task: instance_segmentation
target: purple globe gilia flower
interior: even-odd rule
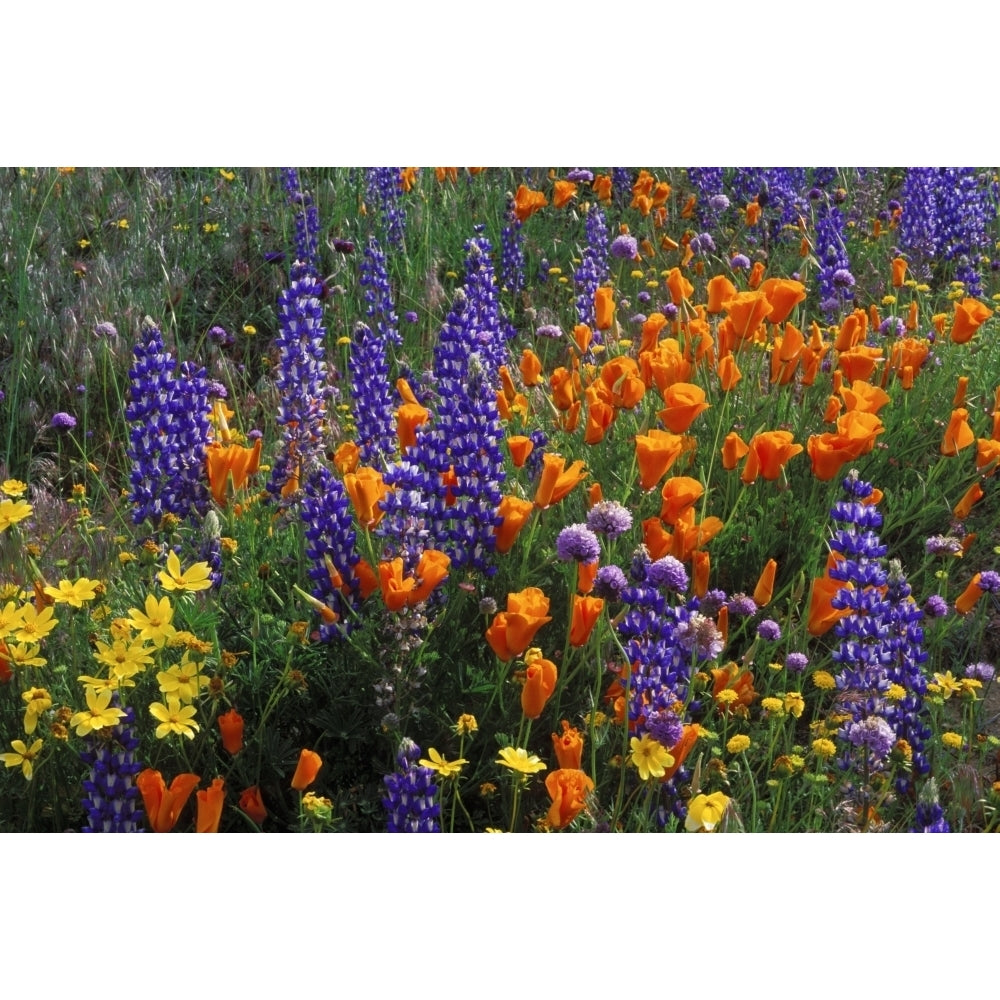
[[[757,635],[766,641],[775,642],[779,641],[782,635],[780,625],[772,619],[764,619],[759,624],[757,630]]]
[[[610,252],[613,257],[624,260],[630,260],[634,259],[638,252],[638,242],[636,238],[630,235],[624,234],[615,238],[612,242],[610,248]]]
[[[756,604],[752,597],[742,593],[738,593],[731,598],[727,603],[730,616],[736,618],[749,617],[756,613],[758,609]]]
[[[546,324],[537,328],[535,332],[537,336],[549,339],[557,339],[563,336],[563,332],[559,326],[555,324]]]
[[[58,430],[70,430],[76,427],[77,421],[73,416],[65,412],[57,412],[52,416],[50,424],[51,427]]]
[[[101,322],[96,324],[93,331],[95,336],[99,337],[103,337],[110,340],[114,340],[118,338],[118,332],[115,326],[109,322]]]
[[[946,616],[949,612],[949,606],[947,601],[939,595],[935,594],[928,597],[924,606],[924,611],[928,618],[941,618]]]
[[[985,662],[976,662],[967,665],[964,671],[965,677],[978,680],[983,683],[987,683],[992,680],[995,674],[995,668],[992,664]]]
[[[711,209],[716,212],[721,213],[730,207],[730,199],[725,195],[720,193],[710,197],[708,203]]]
[[[408,323],[415,324],[418,320],[418,314],[414,311],[408,311],[404,313],[403,317]]]
[[[730,267],[734,270],[742,270],[749,269],[751,265],[749,258],[743,254],[735,254],[730,260]]]
[[[687,620],[678,623],[674,634],[681,647],[688,652],[696,651],[699,657],[705,659],[715,659],[721,652],[724,645],[722,634],[712,619],[707,617],[700,612],[691,612]]]
[[[584,563],[591,563],[598,559],[600,554],[600,544],[596,534],[585,524],[574,524],[564,528],[557,537],[556,544],[557,557],[565,561],[573,560]]]
[[[1000,592],[1000,573],[990,570],[981,572],[978,586],[985,592],[990,593],[995,593]]]
[[[852,723],[846,727],[845,738],[853,745],[857,747],[866,746],[878,761],[885,761],[896,740],[896,735],[892,727],[881,716],[871,715],[860,721]]]
[[[689,578],[686,570],[681,562],[672,556],[666,556],[651,563],[646,569],[646,579],[648,583],[657,588],[664,587],[672,591],[681,592],[686,590],[689,582]]]
[[[651,712],[646,718],[646,726],[650,736],[668,750],[677,744],[683,734],[683,723],[672,711],[662,709]]]
[[[954,536],[935,535],[927,538],[925,542],[925,551],[927,555],[958,555],[962,550],[962,544],[960,539]]]
[[[699,611],[709,617],[716,617],[723,606],[727,604],[727,596],[724,591],[713,589],[706,592],[699,602]]]
[[[631,528],[634,521],[629,510],[616,501],[600,501],[592,507],[588,513],[586,521],[587,526],[598,535],[603,534],[607,536],[609,540],[614,540]]]
[[[801,673],[809,663],[808,659],[805,654],[798,652],[792,652],[787,655],[784,664],[786,669],[795,673]]]
[[[603,599],[619,599],[622,591],[629,585],[623,570],[616,565],[607,565],[598,569],[595,580],[593,590],[594,595]]]
[[[567,173],[567,180],[574,182],[580,182],[589,183],[593,181],[594,175],[589,169],[577,168]]]

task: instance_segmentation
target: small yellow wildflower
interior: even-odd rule
[[[97,691],[91,686],[85,689],[87,709],[74,714],[69,721],[70,726],[75,727],[77,735],[82,737],[110,726],[115,726],[126,713],[121,709],[110,705],[112,691],[108,689]]]
[[[949,699],[953,693],[960,692],[962,688],[961,682],[953,676],[950,670],[943,674],[935,672],[933,676],[939,688],[940,693],[945,700]]]
[[[631,751],[629,762],[635,766],[639,773],[640,780],[646,781],[652,778],[661,778],[665,776],[666,770],[674,765],[675,759],[662,744],[644,732],[641,738],[632,737],[630,741]]]
[[[180,561],[175,551],[171,550],[167,558],[166,570],[158,572],[158,579],[165,590],[192,592],[209,589],[212,585],[210,577],[211,570],[207,562],[198,562],[191,565],[186,571],[182,571]]]
[[[38,644],[9,644],[5,653],[5,657],[12,666],[25,667],[32,666],[41,667],[46,665],[47,660],[38,655],[39,649]]]
[[[726,749],[730,754],[735,755],[746,751],[751,745],[751,741],[749,737],[744,734],[737,734],[730,738],[726,745]]]
[[[156,729],[155,734],[158,739],[162,739],[173,732],[191,739],[195,738],[193,733],[201,728],[194,719],[197,709],[193,706],[181,706],[179,699],[173,696],[168,696],[165,704],[157,702],[150,704],[149,709],[151,715],[161,723]]]
[[[784,710],[797,719],[802,717],[805,707],[805,702],[801,693],[796,691],[786,692],[784,698]]]
[[[129,223],[127,218],[120,218],[117,223],[117,228],[124,230],[129,229]]]
[[[203,232],[208,233],[213,233],[219,230],[219,223],[213,223],[207,222],[202,225]]]
[[[46,607],[39,613],[32,604],[26,604],[21,609],[20,623],[13,630],[11,634],[16,641],[26,643],[36,643],[48,636],[58,623],[58,620],[53,618],[54,613],[52,607]]]
[[[531,775],[547,768],[547,765],[534,755],[529,755],[526,749],[509,746],[499,751],[500,757],[494,762],[504,766],[517,773],[524,775]]]
[[[246,323],[242,328],[245,335],[251,336],[256,335],[257,331],[256,327],[252,324]]]
[[[952,731],[946,731],[941,735],[942,744],[950,749],[961,750],[964,743],[963,737],[959,734]]]
[[[761,708],[770,715],[784,715],[784,704],[781,698],[774,697],[766,697],[761,700]]]
[[[99,582],[83,577],[72,582],[64,579],[59,581],[58,587],[46,586],[43,592],[54,599],[55,603],[65,603],[77,608],[82,608],[84,602],[96,599]]]
[[[886,693],[887,700],[895,701],[899,701],[906,697],[905,687],[896,683],[892,683]]]
[[[236,176],[235,172],[220,168],[219,173],[224,180],[228,182],[232,182]]]
[[[812,750],[818,756],[822,758],[832,757],[836,752],[836,745],[832,740],[825,738],[819,738],[812,741]]]
[[[464,736],[473,734],[478,731],[478,723],[474,715],[463,713],[457,720],[455,728],[457,735]]]
[[[158,601],[153,595],[148,595],[145,602],[145,613],[135,608],[129,610],[129,615],[134,627],[139,630],[138,639],[151,641],[157,648],[161,648],[177,631],[172,624],[174,609],[168,597],[164,597]]]
[[[454,761],[448,761],[434,748],[430,748],[428,752],[430,759],[420,759],[419,764],[436,772],[441,779],[450,779],[459,775],[464,764],[469,762],[461,758]]]
[[[26,735],[32,735],[37,728],[38,718],[41,714],[52,706],[51,694],[44,688],[31,687],[21,694],[26,704],[26,709],[23,722]]]
[[[31,505],[24,501],[16,501],[5,499],[0,502],[0,533],[13,525],[30,516],[33,509]]]
[[[19,480],[13,479],[8,479],[0,484],[0,492],[4,493],[8,497],[16,499],[22,496],[27,490],[27,484]]]
[[[813,685],[821,690],[831,690],[835,688],[836,682],[832,674],[824,670],[817,670],[812,676],[812,681]]]
[[[688,811],[685,823],[685,829],[689,832],[713,832],[722,820],[729,805],[730,799],[720,791],[710,795],[700,794],[691,799],[688,805]]]
[[[38,738],[29,749],[22,740],[14,740],[10,743],[15,753],[8,753],[0,754],[0,760],[9,768],[20,766],[26,780],[30,782],[33,772],[33,762],[42,749],[43,741]]]

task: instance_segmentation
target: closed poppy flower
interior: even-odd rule
[[[333,463],[338,472],[342,475],[355,472],[360,463],[360,449],[354,442],[344,441],[336,450],[333,457]]]
[[[416,432],[418,427],[426,423],[430,416],[430,411],[418,403],[404,403],[396,410],[397,435],[401,454],[416,444],[417,437]]]
[[[984,496],[984,492],[979,483],[974,482],[955,506],[952,512],[955,519],[961,521],[965,520],[971,512],[972,506],[980,500]]]
[[[728,392],[732,390],[739,382],[743,377],[741,372],[737,365],[735,357],[731,352],[720,359],[717,366],[717,371],[720,383],[720,387],[723,391]]]
[[[610,175],[597,175],[592,183],[592,188],[596,197],[599,201],[607,203],[611,201],[612,197],[612,179]]]
[[[350,497],[360,524],[367,530],[375,527],[383,517],[384,512],[379,505],[391,488],[385,484],[381,473],[370,467],[362,467],[355,473],[350,473],[344,476],[344,485]]]
[[[522,468],[526,460],[533,450],[534,446],[534,441],[529,437],[521,435],[511,435],[506,440],[511,456],[513,464],[517,469]]]
[[[200,776],[189,773],[178,774],[172,781],[168,790],[159,771],[147,768],[140,772],[136,779],[136,784],[142,796],[146,815],[150,826],[154,832],[162,833],[171,831],[177,823],[179,816],[191,793],[199,783]]]
[[[768,605],[772,598],[777,566],[777,561],[771,558],[766,564],[758,580],[753,593],[753,599],[759,609]]]
[[[707,594],[710,574],[710,557],[708,551],[696,550],[692,553],[691,587],[693,595],[700,598]]]
[[[753,339],[759,330],[764,319],[769,317],[773,311],[773,307],[761,291],[749,291],[739,293],[727,301],[724,305],[736,335],[742,341]]]
[[[616,413],[614,406],[602,399],[597,389],[591,385],[586,391],[585,396],[587,404],[587,420],[584,435],[584,442],[589,445],[597,444],[602,441],[608,429],[614,420]]]
[[[596,559],[589,563],[577,563],[577,581],[576,588],[579,593],[584,594],[589,594],[593,589],[599,567],[599,560]]]
[[[598,287],[594,294],[595,316],[595,324],[598,330],[606,330],[610,328],[613,322],[616,305],[614,301],[614,291],[612,287]]]
[[[506,612],[498,612],[486,633],[486,639],[497,656],[505,662],[527,650],[538,630],[552,619],[548,614],[550,599],[538,588],[530,587],[518,592],[508,593]]]
[[[668,429],[675,434],[682,434],[687,431],[697,416],[709,408],[704,389],[693,383],[673,383],[663,393],[665,407],[656,414]]]
[[[576,398],[579,391],[579,375],[564,367],[558,367],[551,374],[549,380],[552,396],[552,401],[556,408],[563,411],[568,410]]]
[[[748,280],[748,285],[750,289],[754,290],[758,289],[762,281],[765,270],[764,264],[758,260],[753,265]]]
[[[604,364],[600,370],[600,380],[607,388],[613,405],[619,408],[632,409],[639,403],[645,394],[646,386],[639,372],[639,366],[635,360],[627,356],[619,356]]]
[[[233,707],[227,712],[219,716],[217,720],[221,734],[224,749],[231,755],[238,754],[243,747],[244,719]]]
[[[968,297],[959,302],[954,303],[954,318],[950,336],[953,342],[959,344],[968,343],[984,321],[993,315],[993,310],[977,300]]]
[[[806,296],[805,285],[800,281],[782,278],[769,278],[762,283],[759,289],[773,308],[767,318],[773,325],[784,323],[795,306],[805,300]]]
[[[814,636],[822,636],[832,628],[839,619],[850,613],[850,608],[837,608],[833,606],[833,600],[844,585],[841,581],[831,579],[828,574],[814,579],[810,594],[807,622],[807,631]]]
[[[835,423],[840,415],[844,405],[842,400],[837,395],[829,395],[826,408],[824,412],[823,419],[823,423]]]
[[[957,612],[964,615],[970,612],[985,592],[980,585],[981,573],[976,573],[972,578],[963,592],[955,601],[954,605]]]
[[[994,467],[985,475],[992,476],[996,471],[997,463],[1000,463],[1000,440],[985,439],[977,439],[976,470],[980,471],[992,465]]]
[[[225,799],[224,778],[216,777],[208,789],[200,790],[196,793],[197,806],[196,815],[196,833],[217,833],[219,828]]]
[[[792,458],[804,450],[803,446],[794,442],[792,433],[788,431],[779,430],[763,432],[754,435],[749,444],[749,454],[741,478],[744,483],[749,484],[755,482],[758,475],[762,475],[767,480],[774,480],[779,477],[786,463]]]
[[[259,787],[255,785],[244,790],[241,794],[239,800],[239,808],[259,827],[267,817],[268,812],[263,802]]]
[[[496,552],[502,554],[509,551],[534,508],[534,504],[530,501],[524,500],[512,495],[504,495],[497,509],[497,515],[503,520],[494,528]]]
[[[249,476],[256,473],[259,469],[262,441],[259,437],[250,448],[235,444],[222,445],[218,443],[210,443],[205,451],[207,475],[213,498],[221,507],[226,504],[226,485],[231,479],[234,490],[242,488],[246,483]]]
[[[364,559],[359,559],[353,568],[354,575],[358,583],[362,600],[365,600],[379,588],[379,582],[378,577],[371,565]]]
[[[651,350],[639,354],[639,364],[643,381],[646,386],[654,385],[662,393],[672,384],[689,381],[692,371],[692,363],[682,352],[678,341],[674,338],[665,338]]]
[[[744,715],[758,696],[754,688],[752,673],[739,667],[736,663],[731,662],[723,668],[712,668],[712,696],[721,711],[725,714],[735,714]],[[736,692],[736,700],[728,699],[719,700],[719,694],[727,688]]]
[[[534,386],[541,383],[542,364],[536,353],[529,349],[523,349],[519,369],[525,386]]]
[[[642,324],[642,333],[639,350],[640,355],[641,353],[654,350],[657,345],[660,333],[667,322],[666,316],[660,312],[655,312],[650,314]]]
[[[553,748],[560,769],[577,769],[581,767],[584,742],[583,735],[566,720],[562,720],[561,725],[563,730],[561,735],[551,734]]]
[[[968,423],[968,410],[962,407],[953,410],[940,447],[941,454],[948,456],[953,456],[975,442],[975,435]]]
[[[694,291],[694,285],[683,276],[680,268],[676,267],[670,270],[665,280],[665,284],[670,292],[673,304],[679,306],[684,299],[690,298]]]
[[[542,471],[534,500],[536,506],[544,509],[561,500],[588,475],[582,460],[576,460],[566,469],[564,457],[551,452],[544,452]]]
[[[756,225],[759,221],[761,212],[761,205],[755,200],[748,203],[745,210],[745,216],[747,225],[751,227]]]
[[[958,379],[955,392],[952,403],[952,407],[959,407],[963,405],[966,398],[968,383],[969,380],[967,376],[960,376]]]
[[[523,223],[534,213],[549,203],[543,192],[530,189],[522,183],[516,192],[514,200],[514,211],[518,220]]]
[[[656,560],[672,553],[673,541],[673,534],[667,531],[663,523],[658,517],[643,519],[641,526],[643,537],[643,543],[646,547],[652,560]]]
[[[586,644],[603,609],[604,605],[603,599],[586,595],[574,594],[572,600],[571,625],[569,641],[571,646],[578,648]]]
[[[530,720],[535,720],[540,716],[546,704],[554,691],[558,677],[558,672],[555,664],[542,656],[541,651],[537,649],[530,649],[525,656],[525,682],[521,692],[521,706],[525,717]]]
[[[666,524],[671,525],[675,524],[685,512],[691,509],[704,493],[704,487],[701,482],[691,477],[681,476],[675,476],[666,481],[661,491],[663,502],[661,506],[660,517]]]
[[[848,351],[864,341],[867,333],[867,316],[863,310],[857,309],[843,319],[834,343],[834,350],[842,353]]]
[[[587,794],[593,790],[595,784],[582,770],[561,768],[551,772],[546,778],[545,785],[552,801],[546,820],[549,827],[555,829],[562,829],[574,821],[585,807]]]
[[[309,787],[315,780],[323,764],[322,758],[314,750],[302,748],[299,759],[291,781],[291,788],[302,791]]]
[[[651,429],[648,434],[635,436],[636,455],[640,478],[640,489],[645,490],[652,490],[684,450],[684,438],[679,435],[670,433],[659,429]]]
[[[771,354],[771,371],[770,380],[773,385],[788,385],[794,377],[800,360],[805,351],[805,342],[801,331],[790,323],[786,323],[783,334],[774,336]]]
[[[451,559],[448,555],[441,551],[433,549],[425,549],[421,554],[414,572],[417,582],[412,599],[414,603],[420,603],[428,599],[433,591],[448,577]]]
[[[708,280],[706,291],[708,297],[707,306],[708,313],[715,314],[722,312],[724,304],[738,293],[735,285],[724,275],[717,275]]]
[[[688,510],[680,516],[674,527],[669,554],[684,563],[690,562],[694,551],[708,544],[725,526],[720,518],[713,516],[707,517],[696,523],[694,510]]]
[[[576,183],[566,180],[557,180],[554,184],[552,203],[555,208],[560,208],[565,206],[576,194],[578,189]]]
[[[737,465],[749,452],[749,447],[736,431],[731,431],[726,436],[721,451],[723,468],[728,471],[735,469]]]
[[[901,288],[904,283],[908,265],[906,260],[900,257],[892,259],[891,266],[891,280],[893,288]]]

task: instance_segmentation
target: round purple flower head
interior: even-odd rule
[[[567,180],[574,182],[580,182],[589,183],[593,181],[594,175],[590,170],[582,168],[577,168],[567,173]]]
[[[787,670],[794,673],[801,673],[809,663],[808,659],[806,655],[800,652],[791,652],[786,657],[784,665]]]
[[[887,757],[895,742],[896,736],[891,726],[881,716],[870,716],[861,721],[851,723],[847,728],[846,739],[856,747],[867,746],[878,760],[883,760]]]
[[[616,565],[607,565],[598,569],[595,580],[593,590],[594,595],[603,599],[618,599],[622,591],[628,584],[625,574],[621,568]]]
[[[729,198],[725,195],[720,193],[711,196],[708,201],[709,207],[716,212],[722,212],[729,208],[730,204]]]
[[[562,560],[566,561],[575,560],[582,563],[591,563],[598,559],[600,554],[600,543],[595,533],[585,524],[574,524],[564,528],[557,537],[556,544],[557,555]]]
[[[646,719],[646,727],[650,735],[665,748],[669,750],[677,744],[683,734],[683,725],[680,719],[672,712],[665,710],[653,710]]]
[[[403,317],[407,322],[412,324],[418,322],[418,314],[414,311],[408,311],[404,313]]]
[[[775,642],[780,640],[782,634],[779,624],[771,619],[764,619],[759,624],[757,630],[757,635],[766,641]]]
[[[546,324],[537,328],[535,332],[537,336],[549,339],[557,339],[563,336],[563,332],[559,326],[555,324]]]
[[[210,340],[224,347],[233,344],[235,339],[233,335],[229,334],[222,326],[214,325],[208,331],[207,335]]]
[[[682,592],[686,590],[689,580],[687,572],[682,563],[674,557],[666,556],[651,563],[647,568],[646,578],[648,583],[657,588],[663,587],[678,592]]]
[[[746,255],[740,254],[735,254],[730,260],[730,267],[734,270],[742,270],[750,268],[750,260]]]
[[[729,615],[735,618],[749,617],[756,613],[757,606],[754,600],[746,594],[740,593],[733,596],[728,602]]]
[[[962,550],[962,544],[959,538],[952,535],[935,535],[927,538],[925,542],[925,551],[927,555],[939,555],[943,556],[948,555],[958,555]]]
[[[593,506],[588,513],[586,521],[587,526],[598,535],[605,534],[610,541],[617,538],[632,527],[633,519],[629,510],[616,501],[600,501]]]
[[[58,430],[70,430],[76,427],[77,421],[72,415],[64,412],[56,412],[51,419],[50,426]]]
[[[925,603],[923,610],[928,618],[941,618],[946,616],[949,612],[949,606],[946,600],[940,595],[935,594],[928,597]]]
[[[717,616],[723,605],[727,604],[727,596],[724,591],[713,589],[708,591],[700,600],[699,605],[699,610],[705,615],[713,618]]]
[[[619,259],[626,260],[634,259],[638,252],[638,243],[635,237],[625,234],[619,236],[611,243],[610,250],[611,255]]]
[[[995,593],[1000,592],[1000,573],[990,570],[981,572],[978,586],[985,592],[990,593]]]
[[[661,310],[662,314],[669,320],[673,320],[678,315],[678,307],[672,302],[670,302],[665,304]]]
[[[899,317],[888,317],[879,325],[879,332],[886,336],[902,337],[906,332],[905,322]]]
[[[995,674],[995,668],[992,664],[985,662],[976,662],[966,666],[964,673],[965,677],[978,680],[983,683],[987,683],[992,680]]]

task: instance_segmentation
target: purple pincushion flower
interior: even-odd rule
[[[595,580],[593,590],[594,595],[603,599],[619,599],[622,592],[628,584],[624,571],[616,565],[607,565],[598,569]]]
[[[774,642],[779,641],[782,635],[780,625],[772,619],[764,619],[759,624],[757,630],[757,635],[766,641]]]
[[[589,528],[598,535],[605,534],[610,541],[617,538],[632,527],[633,519],[629,510],[616,501],[600,501],[592,507],[588,513],[586,523]]]
[[[666,556],[653,562],[647,567],[646,578],[651,585],[658,588],[663,587],[676,592],[682,592],[686,590],[689,580],[687,572],[682,563],[672,556]]]
[[[730,260],[730,267],[734,270],[745,270],[750,268],[750,260],[745,254],[735,254]]]
[[[965,677],[987,683],[992,680],[995,674],[995,668],[992,664],[985,662],[975,662],[967,665],[964,671]]]
[[[600,554],[600,544],[596,534],[585,524],[575,524],[564,527],[557,537],[556,550],[559,559],[566,561],[574,560],[583,563],[591,563],[598,559]]]
[[[610,248],[610,252],[613,257],[624,260],[631,260],[635,258],[638,252],[638,241],[631,235],[624,234],[618,236],[612,242]]]
[[[791,652],[786,656],[784,665],[787,670],[794,673],[801,673],[809,663],[808,659],[806,655],[800,652]]]
[[[727,603],[730,616],[736,618],[750,617],[757,612],[757,606],[752,597],[742,593],[738,593],[731,598]]]
[[[57,412],[52,416],[50,424],[51,427],[58,430],[70,430],[76,427],[77,421],[73,416],[65,412]]]
[[[727,596],[724,591],[713,589],[708,591],[700,600],[699,605],[699,611],[709,617],[716,617],[721,609],[727,602]]]
[[[928,618],[941,618],[946,616],[949,612],[949,604],[941,595],[935,594],[928,597],[923,608]]]
[[[876,759],[882,761],[886,759],[896,740],[896,735],[892,727],[880,716],[874,715],[848,725],[844,734],[845,738],[856,747],[867,746]]]
[[[576,168],[567,174],[567,180],[574,182],[580,182],[589,183],[593,181],[594,175],[590,170],[582,168]]]
[[[559,326],[555,324],[547,324],[538,327],[535,332],[537,336],[549,339],[558,339],[563,336],[563,332]]]
[[[1000,592],[1000,573],[991,570],[987,570],[980,573],[979,586],[985,593],[995,593]]]

